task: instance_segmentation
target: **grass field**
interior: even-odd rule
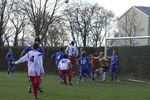
[[[150,85],[148,84],[141,83],[137,83],[126,81],[125,80],[123,77],[121,83],[111,82],[108,80],[104,82],[100,82],[100,80],[99,78],[98,80],[100,83],[100,85],[97,85],[91,82],[91,80],[89,80],[85,83],[81,82],[78,86],[76,83],[76,78],[74,78],[72,82],[73,84],[73,86],[69,86],[61,85],[60,84],[56,75],[47,75],[47,76],[43,78],[42,88],[44,89],[44,93],[39,93],[39,100],[150,100]],[[27,78],[25,73],[15,73],[15,76],[13,77],[8,77],[6,74],[6,72],[0,72],[0,100],[33,100],[32,95],[33,94],[27,93],[27,90],[28,78]]]

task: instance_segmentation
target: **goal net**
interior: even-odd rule
[[[105,41],[105,56],[110,56],[113,49],[117,50],[119,58],[119,67],[120,73],[131,74],[132,74],[137,77],[148,78],[150,78],[150,36],[138,36],[134,37],[122,37],[106,38]]]

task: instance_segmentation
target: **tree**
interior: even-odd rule
[[[65,42],[69,41],[69,38],[64,28],[64,23],[60,20],[58,20],[58,21],[51,25],[49,28],[47,36],[47,41],[48,45],[53,47],[64,46],[65,44]]]
[[[4,46],[4,40],[5,42],[4,37],[8,37],[7,38],[6,38],[8,42],[8,38],[9,36],[6,35],[5,32],[9,18],[10,18],[11,9],[13,4],[13,0],[10,0],[8,3],[7,0],[1,0],[0,3],[0,46]]]
[[[74,41],[76,41],[79,46],[82,46],[80,45],[81,43],[83,47],[88,46],[93,46],[97,47],[98,45],[98,44],[102,43],[102,42],[106,36],[108,27],[111,23],[111,21],[114,16],[112,12],[105,9],[97,4],[92,4],[80,2],[81,3],[75,3],[71,4],[65,9],[64,14],[66,17],[66,21],[69,22],[65,25],[67,25],[67,27],[71,33],[71,35]],[[106,32],[103,34],[104,30]]]
[[[57,20],[58,17],[54,17],[54,16],[57,12],[58,10],[62,5],[62,4],[61,0],[55,0],[54,5],[53,3],[53,8],[52,6],[52,2],[50,6],[49,4],[50,3],[49,1],[51,0],[44,0],[46,1],[40,0],[22,0],[21,3],[22,10],[25,12],[29,19],[35,31],[35,36],[41,37],[41,41],[43,41],[46,37],[46,35],[48,31],[50,25],[56,20]],[[44,43],[46,43],[45,41]]]
[[[10,19],[11,22],[13,27],[14,27],[14,44],[12,45],[17,46],[18,46],[18,37],[20,33],[24,30],[26,23],[25,24],[26,16],[26,15],[21,12],[21,10],[18,5],[19,2],[16,1],[14,4],[14,6],[12,8],[12,13]],[[24,33],[23,34],[24,36]]]
[[[90,33],[90,37],[91,45],[95,47],[101,46],[102,42],[103,44],[104,39],[108,33],[108,32],[110,29],[108,28],[111,23],[111,21],[114,16],[112,12],[107,10],[102,7],[98,7],[97,5],[97,8],[95,12],[95,14],[93,18],[95,19],[91,25],[92,25],[91,31]]]
[[[87,38],[91,29],[91,25],[90,25],[93,19],[92,18],[93,14],[94,15],[95,8],[96,10],[96,5],[94,5],[87,3],[83,3],[77,4],[79,3],[74,3],[64,10],[65,11],[64,14],[65,14],[67,19],[69,23],[69,27],[71,31],[72,35],[74,41],[77,41],[77,43],[82,43],[84,47],[87,46]],[[81,41],[83,42],[78,42],[80,41],[79,39],[83,40]],[[77,38],[80,36],[82,38]]]

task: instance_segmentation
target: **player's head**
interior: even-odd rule
[[[39,43],[37,42],[36,41],[33,45],[33,49],[36,50],[39,48]]]
[[[74,41],[73,42],[72,40],[71,45],[74,45]]]
[[[63,58],[68,58],[67,54],[64,54]]]
[[[104,57],[104,52],[100,52],[99,55],[99,57]]]
[[[95,57],[94,54],[91,54],[90,57],[93,58]]]
[[[12,48],[9,48],[9,52],[12,52]]]
[[[117,51],[115,50],[113,50],[112,53],[114,55],[116,55]]]
[[[82,48],[80,48],[80,52],[84,51],[84,49]]]
[[[41,41],[39,37],[35,37],[34,42],[38,42],[40,45]]]
[[[81,54],[82,57],[85,57],[86,55],[86,51],[82,51]]]
[[[63,52],[65,50],[62,48],[63,47],[59,48],[59,51]]]

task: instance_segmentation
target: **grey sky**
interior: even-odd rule
[[[108,9],[113,11],[118,18],[120,16],[133,6],[150,6],[150,0],[84,0],[82,1],[87,1],[93,3],[98,3],[104,7]]]

